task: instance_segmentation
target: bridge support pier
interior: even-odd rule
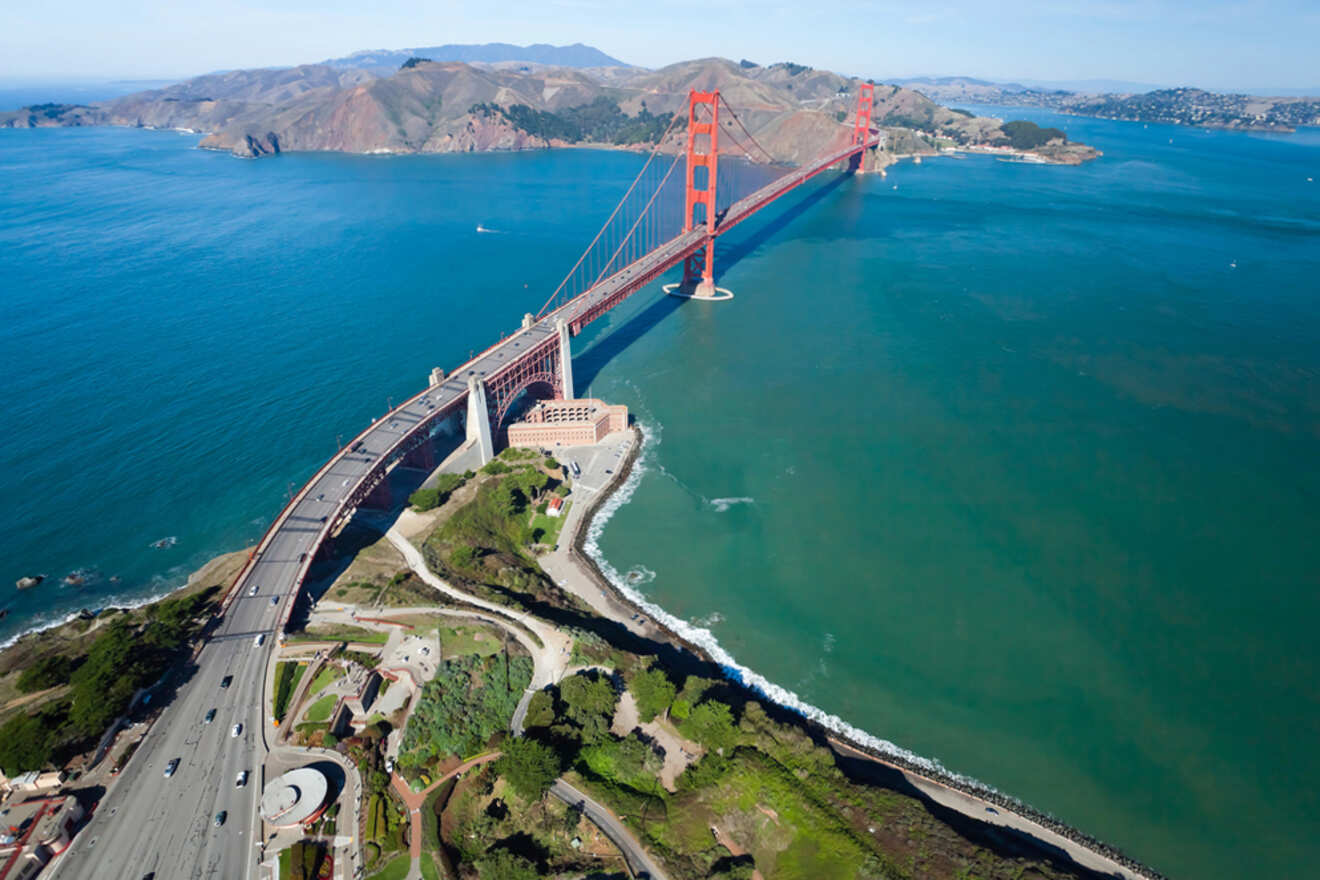
[[[494,452],[489,412],[487,404],[484,381],[474,376],[469,378],[469,386],[466,431],[466,438],[469,443],[476,441],[480,451],[480,458],[483,465],[493,460]]]
[[[560,318],[556,323],[559,339],[560,391],[563,399],[575,399],[575,392],[573,374],[572,370],[570,336],[568,325]]]

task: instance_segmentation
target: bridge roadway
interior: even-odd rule
[[[547,315],[476,356],[441,383],[425,390],[374,422],[319,470],[278,515],[239,578],[219,627],[197,658],[198,668],[165,709],[84,830],[54,863],[52,875],[64,879],[138,880],[154,872],[154,880],[250,880],[262,857],[257,810],[270,729],[263,701],[278,639],[289,619],[315,553],[337,525],[350,517],[394,464],[467,400],[469,376],[490,380],[518,363],[521,356],[557,335],[556,320],[565,319],[573,333],[701,247],[707,234],[701,227],[673,239]],[[784,193],[861,149],[851,146],[788,173],[734,205],[725,214],[716,232],[726,231]],[[162,776],[166,763],[177,756],[181,764],[171,779]],[[241,789],[234,784],[240,770],[250,771],[249,783]],[[207,726],[202,719],[211,708],[217,709],[215,722]],[[227,811],[225,825],[216,828],[213,817]],[[240,737],[229,735],[235,722],[244,725]],[[221,678],[233,675],[231,687],[220,688]],[[259,634],[266,636],[262,645],[253,644]]]

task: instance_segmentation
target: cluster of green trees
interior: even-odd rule
[[[463,474],[438,474],[435,487],[419,489],[410,495],[409,502],[416,511],[427,511],[433,509],[445,503],[452,494],[475,475],[471,470]]]
[[[400,69],[405,70],[413,68],[422,63],[428,63],[432,61],[432,59],[423,57],[411,56],[401,65]]]
[[[478,752],[494,734],[507,728],[519,699],[532,678],[532,660],[524,655],[506,657],[503,653],[486,656],[468,655],[445,661],[431,681],[427,683],[406,727],[399,762],[401,766],[420,766],[434,759],[442,759],[451,755],[466,757]]]
[[[34,664],[20,675],[20,685],[33,691],[63,684],[69,685],[68,697],[47,705],[35,716],[17,715],[0,728],[0,767],[9,775],[46,766],[62,749],[99,737],[110,723],[126,710],[136,690],[156,682],[201,626],[200,616],[208,609],[214,590],[163,600],[148,607],[140,614],[120,613],[104,627],[82,655],[51,657]]]
[[[1035,148],[1055,139],[1066,141],[1066,134],[1058,128],[1043,128],[1033,122],[1022,120],[1016,120],[1004,123],[1001,127],[1007,141],[1013,148],[1023,150]]]
[[[780,62],[772,67],[782,68],[788,71],[789,75],[794,77],[802,73],[813,69],[809,66],[791,62]]]
[[[542,138],[570,142],[612,143],[622,145],[656,142],[673,120],[673,113],[652,114],[643,103],[637,116],[627,116],[613,99],[602,96],[589,103],[554,112],[536,109],[521,103],[505,107],[487,103],[474,104],[468,112],[485,117],[502,116],[518,129]]]

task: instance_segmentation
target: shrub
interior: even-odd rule
[[[477,869],[480,880],[536,880],[539,873],[533,864],[523,857],[504,849],[496,849],[477,862]]]
[[[30,693],[65,684],[76,667],[73,658],[60,654],[44,656],[22,671],[17,682],[17,689],[23,693]]]
[[[550,747],[538,741],[524,738],[517,738],[506,742],[502,757],[496,762],[495,771],[507,780],[511,788],[526,800],[535,802],[542,797],[560,773],[559,758]]]
[[[1044,144],[1051,140],[1057,139],[1066,140],[1066,136],[1064,132],[1056,128],[1042,128],[1033,122],[1022,120],[1017,120],[1004,123],[1001,128],[1010,145],[1016,149],[1030,149]]]
[[[669,708],[676,695],[676,688],[661,668],[653,668],[637,673],[629,684],[629,688],[635,697],[640,718],[643,722],[648,722]]]

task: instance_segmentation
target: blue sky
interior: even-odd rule
[[[1033,0],[999,3],[934,0],[899,2],[683,0],[643,3],[596,0],[503,0],[487,3],[403,0],[265,0],[200,4],[143,0],[53,0],[10,4],[0,18],[0,78],[97,77],[179,77],[220,69],[311,62],[361,49],[495,41],[591,44],[627,62],[653,67],[710,54],[768,62],[790,60],[858,75],[889,77],[923,74],[963,74],[998,79],[1067,80],[1110,79],[1223,88],[1320,86],[1320,0],[1263,0],[1256,2],[1165,0]]]

